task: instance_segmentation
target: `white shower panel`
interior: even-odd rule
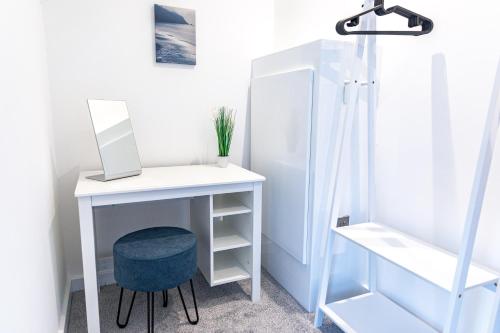
[[[263,234],[278,245],[303,264],[307,264],[308,238],[309,179],[311,124],[314,70],[308,68],[261,77],[253,79],[251,87],[252,122],[252,170],[267,175],[268,182],[264,183],[263,198],[263,223],[262,230]]]

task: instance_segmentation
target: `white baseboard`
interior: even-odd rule
[[[84,281],[83,276],[75,276],[70,278],[66,285],[65,291],[63,297],[63,302],[59,325],[58,333],[64,333],[68,332],[68,328],[71,306],[72,293],[76,291],[84,290]],[[114,284],[115,282],[114,278],[113,261],[113,257],[107,257],[105,258],[98,259],[98,280],[99,286]]]
[[[101,286],[115,284],[113,262],[113,257],[112,256],[108,257],[100,258],[99,257],[97,265],[98,285]],[[79,291],[84,289],[84,283],[83,276],[76,276],[71,279],[71,287],[70,291],[72,292]]]
[[[66,284],[63,296],[63,301],[62,305],[60,318],[59,323],[58,333],[66,333],[68,330],[69,319],[70,315],[71,301],[71,282],[69,279],[66,283]]]

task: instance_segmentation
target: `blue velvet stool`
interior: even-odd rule
[[[147,322],[148,332],[154,332],[154,293],[162,291],[164,308],[168,303],[168,289],[177,287],[189,324],[197,324],[199,319],[197,305],[193,287],[192,278],[196,271],[196,238],[194,234],[184,229],[175,227],[156,227],[141,230],[127,234],[116,241],[113,248],[114,264],[114,276],[117,284],[121,287],[116,324],[121,328],[126,327],[128,323],[137,291],[147,292]],[[181,290],[179,286],[189,279],[196,313],[196,320],[191,320],[188,313]],[[125,323],[121,324],[119,320],[124,288],[134,291]]]

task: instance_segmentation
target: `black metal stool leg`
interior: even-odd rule
[[[119,328],[125,328],[128,324],[131,313],[136,295],[136,291],[134,291],[132,299],[129,310],[127,315],[126,320],[124,324],[121,324],[119,321],[121,310],[122,301],[124,288],[121,288],[119,302],[118,310],[117,314],[116,323]]]
[[[150,294],[149,292],[145,293],[147,294],[147,332],[150,333]]]
[[[195,325],[198,323],[199,319],[198,311],[197,306],[195,294],[194,290],[193,285],[192,279],[190,279],[190,285],[192,293],[193,300],[195,309],[196,316],[196,320],[192,321],[189,316],[185,303],[180,287],[181,286],[177,286],[179,293],[188,321],[191,325]]]
[[[150,333],[154,333],[154,292],[147,292],[147,332]]]
[[[168,303],[168,290],[164,290],[163,292],[162,290],[163,302],[163,307],[167,307]]]
[[[154,333],[154,297],[155,293],[153,291],[151,294],[151,333]]]

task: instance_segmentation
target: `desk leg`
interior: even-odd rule
[[[80,226],[82,253],[85,295],[88,333],[99,333],[100,330],[98,295],[98,287],[96,261],[94,224],[91,201],[91,197],[83,197],[78,199]]]
[[[261,213],[262,205],[262,184],[260,183],[258,184],[254,184],[253,197],[253,224],[252,267],[252,302],[259,302],[261,294],[260,292],[261,284],[261,231],[262,211]]]

